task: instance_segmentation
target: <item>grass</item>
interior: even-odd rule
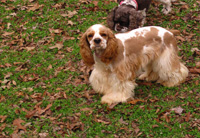
[[[116,105],[113,109],[110,109],[100,103],[101,95],[96,94],[88,84],[89,70],[82,62],[79,53],[79,49],[78,45],[81,34],[92,25],[98,23],[102,23],[106,25],[105,19],[110,10],[117,5],[115,2],[103,1],[90,1],[68,0],[45,1],[41,0],[37,1],[9,0],[5,1],[0,1],[0,107],[0,137],[9,137],[13,136],[28,137],[200,137],[199,126],[200,128],[200,104],[199,100],[200,96],[199,74],[190,74],[186,82],[177,87],[169,88],[155,84],[150,86],[141,84],[135,90],[135,98],[145,100],[136,104],[131,104],[125,103]],[[199,48],[200,26],[197,17],[199,14],[199,4],[194,0],[184,0],[173,4],[172,11],[169,15],[164,15],[160,12],[163,6],[153,4],[148,12],[146,26],[151,25],[156,25],[168,28],[180,30],[180,35],[185,41],[178,40],[180,50],[179,54],[186,65],[190,68],[194,68],[200,59],[199,55],[191,51],[192,48]],[[179,107],[184,110],[180,113],[170,110]],[[50,48],[57,44],[61,44],[61,48]],[[74,15],[70,16],[69,12],[77,11]],[[17,119],[23,120],[22,124],[19,120],[15,123]]]

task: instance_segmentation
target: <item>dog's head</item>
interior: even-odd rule
[[[94,58],[92,52],[94,52],[94,54],[96,57],[101,59],[101,61],[107,64],[111,62],[116,56],[117,55],[117,51],[118,45],[117,40],[115,36],[110,29],[100,24],[95,24],[86,30],[86,31],[82,36],[80,40],[80,53],[83,59],[84,63],[90,66],[94,64]]]

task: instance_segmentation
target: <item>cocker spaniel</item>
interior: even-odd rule
[[[134,96],[134,92],[133,91],[136,86],[135,80],[137,76],[138,78],[143,80],[152,81],[156,81],[161,84],[165,86],[172,87],[178,85],[184,81],[188,75],[188,70],[186,66],[179,61],[177,44],[173,34],[169,31],[163,28],[154,26],[139,28],[126,33],[113,34],[110,29],[100,24],[97,24],[90,27],[82,36],[80,40],[80,53],[85,64],[89,66],[94,65],[94,69],[91,74],[89,80],[92,86],[95,91],[104,95],[101,100],[102,103],[112,104],[113,103],[125,102]]]
[[[152,0],[118,0],[119,6],[112,9],[110,13],[108,14],[107,19],[107,24],[109,28],[118,32],[123,32],[130,31],[130,30],[138,28],[144,25],[146,16],[146,12],[148,11],[150,4]],[[173,0],[155,0],[160,2],[164,4],[162,12],[165,14],[168,14],[171,10],[171,1]]]

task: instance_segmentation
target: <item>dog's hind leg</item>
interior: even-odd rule
[[[180,62],[177,53],[170,48],[166,47],[166,48],[156,61],[154,61],[153,70],[153,71],[158,73],[159,77],[158,81],[156,82],[160,83],[165,86],[171,87],[176,86],[185,81],[185,80],[188,75],[188,71],[187,67]]]
[[[149,63],[144,69],[145,72],[138,77],[138,79],[142,80],[151,81],[157,81],[159,78],[158,73],[157,73],[153,71],[153,67],[152,63]]]

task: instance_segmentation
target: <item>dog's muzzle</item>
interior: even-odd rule
[[[100,38],[95,38],[94,41],[96,44],[100,44],[101,40]]]

